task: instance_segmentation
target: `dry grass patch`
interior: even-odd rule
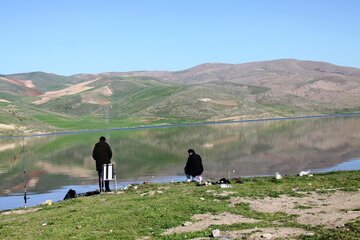
[[[232,195],[237,194],[237,192],[231,191],[224,191],[218,192],[214,190],[208,190],[205,192],[210,193],[214,196],[216,197],[217,196],[226,197]]]
[[[1,212],[1,215],[10,215],[14,214],[18,215],[23,214],[32,213],[37,211],[41,209],[39,208],[33,208],[29,209],[21,209],[17,210],[5,211]]]
[[[257,220],[243,217],[243,216],[230,213],[226,212],[217,215],[213,215],[209,213],[203,214],[199,214],[195,215],[191,218],[194,222],[186,222],[189,224],[184,224],[184,226],[179,226],[174,228],[168,229],[165,233],[164,231],[164,235],[168,235],[176,233],[180,233],[200,231],[205,230],[212,225],[230,225],[238,223],[254,223],[259,221]]]
[[[88,81],[73,85],[64,89],[63,89],[56,91],[51,91],[47,92],[40,96],[42,98],[38,100],[33,102],[33,103],[38,104],[38,105],[43,104],[49,101],[63,96],[67,96],[76,94],[93,88],[94,87],[86,86],[98,80],[100,79],[93,79],[95,80]]]
[[[152,191],[146,192],[139,194],[142,196],[152,196],[156,194],[161,194],[164,192],[159,190],[157,191]]]
[[[16,127],[16,126],[12,124],[1,124],[0,122],[0,129],[12,130],[17,128]]]
[[[11,103],[9,101],[4,99],[0,99],[0,102],[9,103]]]
[[[294,228],[280,227],[278,228],[261,228],[249,229],[233,231],[229,231],[221,232],[221,237],[225,239],[246,239],[250,240],[267,239],[281,239],[285,238],[288,239],[292,239],[297,237],[301,235],[313,235],[313,233],[300,228]],[[203,240],[212,239],[214,238],[207,237],[205,238],[196,238],[192,240]]]
[[[298,215],[297,220],[299,223],[311,225],[321,225],[330,228],[342,226],[346,223],[359,217],[360,217],[360,211],[356,211],[360,208],[360,191],[354,192],[339,192],[322,194],[312,193],[304,197],[291,197],[283,195],[277,198],[267,197],[263,199],[237,198],[232,198],[230,201],[232,206],[238,203],[248,203],[253,210],[261,212],[273,213],[278,212],[284,212],[287,214],[294,214]]]
[[[82,101],[82,102],[86,103],[102,105],[105,105],[110,103],[110,101],[105,98],[106,96],[110,96],[113,94],[111,90],[108,86],[104,86],[104,87],[94,90],[90,92],[87,92],[81,95]]]

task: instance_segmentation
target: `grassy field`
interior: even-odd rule
[[[209,236],[214,229],[219,229],[223,232],[230,231],[276,227],[293,228],[300,228],[313,233],[309,235],[301,235],[295,238],[304,239],[360,239],[360,220],[352,221],[339,228],[332,228],[302,224],[296,221],[296,215],[281,212],[269,213],[261,212],[250,208],[248,204],[237,204],[231,208],[229,202],[233,197],[242,198],[261,199],[268,196],[275,198],[284,195],[300,198],[307,194],[314,193],[323,194],[338,191],[345,193],[357,192],[360,185],[360,171],[350,171],[315,175],[311,177],[286,177],[279,181],[266,177],[244,179],[244,183],[240,184],[232,183],[233,188],[224,190],[230,191],[231,195],[221,195],[225,192],[219,185],[203,186],[197,186],[193,183],[145,184],[122,191],[117,194],[105,194],[89,197],[83,197],[64,201],[48,206],[39,207],[38,211],[21,214],[12,213],[0,215],[0,239],[189,239]],[[211,225],[204,230],[163,235],[163,233],[170,228],[181,226],[194,215],[207,213],[218,214],[225,212],[257,220],[257,223],[238,223],[227,225]],[[305,205],[297,204],[296,209],[305,209],[312,208]],[[359,209],[352,209],[352,211],[359,211]]]
[[[98,129],[103,129],[114,128],[127,127],[142,126],[164,124],[189,123],[191,123],[194,121],[183,121],[175,119],[167,118],[137,118],[115,119],[109,119],[108,123],[103,119],[88,117],[64,117],[53,115],[34,115],[36,119],[55,127],[59,129],[68,130],[75,130]]]

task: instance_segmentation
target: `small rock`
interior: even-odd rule
[[[110,233],[114,231],[112,230],[111,228],[109,231]]]
[[[48,223],[43,223],[42,226],[46,226],[47,224]]]
[[[235,180],[235,182],[241,184],[245,182],[240,178],[240,177],[236,177]]]
[[[79,225],[75,227],[77,228],[75,229],[80,229],[82,227]]]
[[[134,186],[135,191],[138,187],[139,186]]]
[[[53,200],[46,200],[45,202],[41,203],[41,205],[50,206],[51,206],[53,202],[51,201]]]
[[[344,224],[340,224],[335,227],[337,228],[342,228],[346,226]]]
[[[268,233],[264,233],[266,234],[261,235],[261,238],[270,239],[272,238],[272,234]]]
[[[300,176],[300,177],[309,175],[310,171],[299,171],[301,172],[297,175],[299,176]]]
[[[229,184],[220,184],[220,188],[231,188],[234,187]]]
[[[217,238],[215,237],[220,237],[221,234],[219,229],[216,229],[212,231],[211,237]]]
[[[275,172],[275,179],[277,180],[281,180],[282,178],[282,176],[277,172]]]
[[[306,185],[311,186],[312,186],[312,183],[309,183]]]
[[[206,199],[202,197],[199,199],[203,201]]]
[[[188,221],[186,222],[185,222],[181,225],[185,226],[189,226],[193,224],[193,223]]]

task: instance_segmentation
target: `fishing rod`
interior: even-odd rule
[[[24,208],[27,208],[27,200],[30,198],[28,197],[27,196],[27,184],[26,167],[25,150],[24,137],[25,139],[25,131],[23,131],[23,135],[22,148],[23,166],[23,170],[24,182]]]
[[[104,106],[105,116],[105,122],[107,134],[106,135],[107,139],[109,139],[109,114],[110,108],[109,110],[109,106],[108,104]]]
[[[104,108],[105,112],[105,121],[107,132],[106,136],[109,142],[109,123],[110,119],[109,118],[109,114],[111,106],[111,102],[109,103],[107,103]],[[109,84],[110,81],[110,77],[111,73],[109,71],[108,73],[107,79]]]
[[[26,180],[27,182],[26,177],[26,172],[24,169],[24,208],[27,208],[27,200],[31,198],[29,197],[27,197],[27,191]]]

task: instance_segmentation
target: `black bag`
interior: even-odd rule
[[[70,189],[65,196],[63,200],[72,199],[72,198],[76,198],[76,191],[71,189]]]
[[[230,180],[229,180],[225,178],[222,178],[219,180],[220,184],[230,184],[231,183]]]

